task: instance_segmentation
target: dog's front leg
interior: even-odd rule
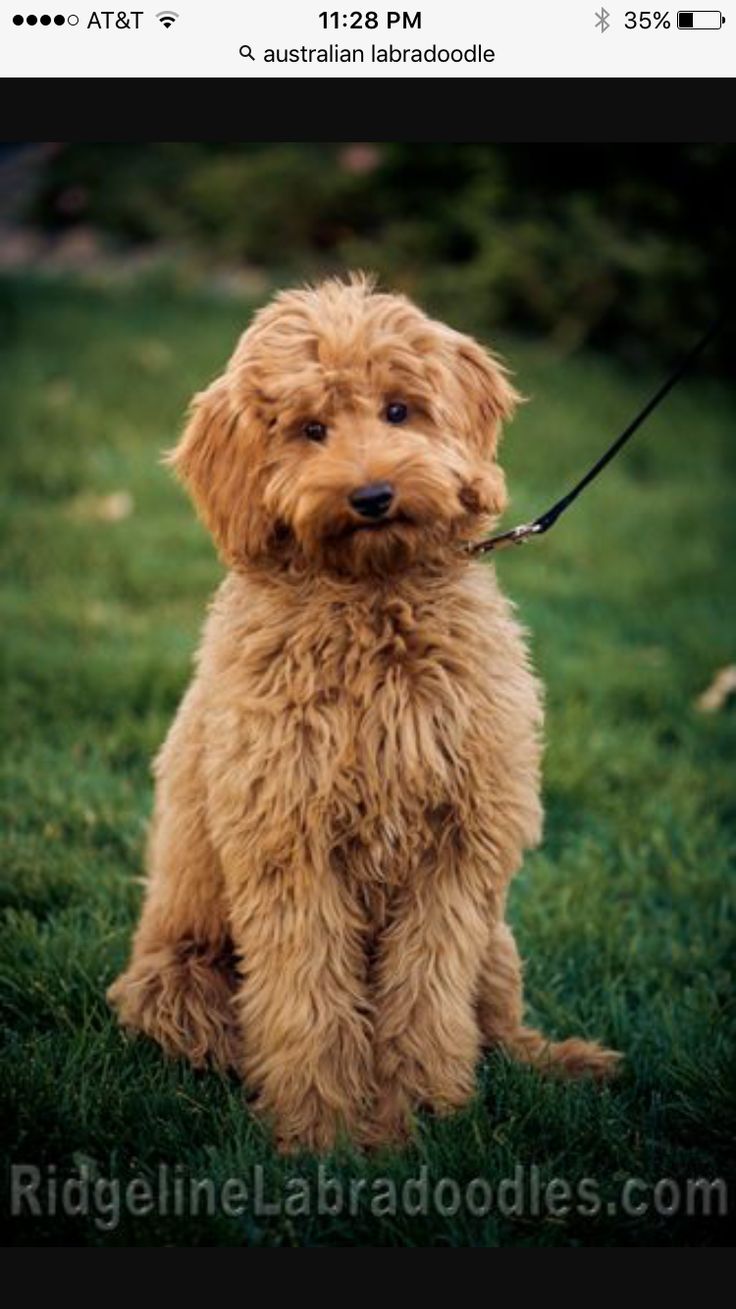
[[[240,1012],[243,1047],[241,1070],[247,1086],[256,1094],[256,1108],[273,1125],[280,1148],[289,1152],[300,1148],[327,1151],[342,1135],[355,1136],[372,1094],[372,1054],[365,980],[365,924],[333,870],[305,863],[301,866],[264,870],[239,887],[237,866],[228,868],[231,931],[241,960],[242,981],[237,1000]]]
[[[458,868],[428,868],[426,879],[402,893],[394,906],[391,921],[380,943],[375,976],[375,1057],[378,1091],[370,1135],[376,1144],[400,1139],[410,1132],[413,1107],[421,1103],[442,1114],[465,1103],[473,1093],[479,1048],[479,1032],[474,1001],[488,932],[482,899],[468,888]]]

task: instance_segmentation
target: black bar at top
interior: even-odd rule
[[[732,78],[636,78],[502,79],[492,77],[474,79],[302,79],[153,79],[3,79],[2,141],[68,140],[123,141],[251,141],[377,141],[539,143],[678,143],[733,142],[736,138],[736,100]]]

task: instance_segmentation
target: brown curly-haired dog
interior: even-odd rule
[[[472,1096],[479,1049],[487,1043],[561,1073],[605,1076],[618,1056],[577,1038],[554,1044],[523,1024],[521,966],[505,916],[506,889],[526,850],[540,839],[540,696],[519,628],[490,568],[470,561],[463,545],[486,529],[505,504],[504,477],[494,459],[500,427],[518,399],[501,364],[474,341],[428,318],[402,296],[378,293],[364,278],[281,294],[252,320],[223,375],[196,398],[188,428],[171,457],[230,569],[208,617],[193,679],[159,758],[147,894],[128,969],[108,992],[124,1026],[150,1034],[170,1053],[238,1068],[284,1147],[329,1148],[342,1133],[370,1143],[401,1138],[418,1104],[447,1112]]]

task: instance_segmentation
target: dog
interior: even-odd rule
[[[490,568],[469,558],[468,544],[491,526],[506,505],[505,479],[496,459],[499,434],[519,399],[503,364],[473,339],[430,319],[403,295],[383,293],[363,276],[281,293],[253,317],[223,374],[195,398],[188,424],[169,461],[188,489],[229,570],[208,614],[192,680],[154,767],[156,786],[145,900],[128,967],[107,993],[124,1027],[154,1037],[168,1054],[237,1071],[283,1150],[327,1151],[342,1139],[373,1147],[406,1141],[419,1107],[446,1114],[472,1098],[480,1052],[491,1045],[551,1073],[606,1079],[616,1068],[618,1054],[581,1038],[552,1042],[523,1022],[521,962],[505,913],[508,886],[526,851],[540,841],[541,696],[517,621]]]

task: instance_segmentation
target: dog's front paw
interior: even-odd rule
[[[416,1135],[416,1125],[411,1098],[403,1089],[396,1087],[380,1092],[369,1118],[362,1125],[360,1131],[360,1143],[369,1150],[376,1150],[390,1148],[401,1149],[410,1144]]]
[[[301,1096],[275,1097],[262,1091],[255,1099],[252,1108],[256,1115],[271,1132],[277,1151],[285,1156],[306,1153],[322,1155],[332,1152],[338,1145],[355,1144],[359,1139],[359,1116],[357,1108],[348,1102],[338,1105],[327,1102],[311,1087]]]
[[[357,1127],[350,1128],[342,1117],[326,1113],[323,1117],[314,1119],[307,1124],[296,1126],[287,1121],[272,1121],[274,1141],[278,1153],[289,1156],[305,1153],[321,1155],[329,1154],[339,1145],[356,1140],[358,1135]]]

